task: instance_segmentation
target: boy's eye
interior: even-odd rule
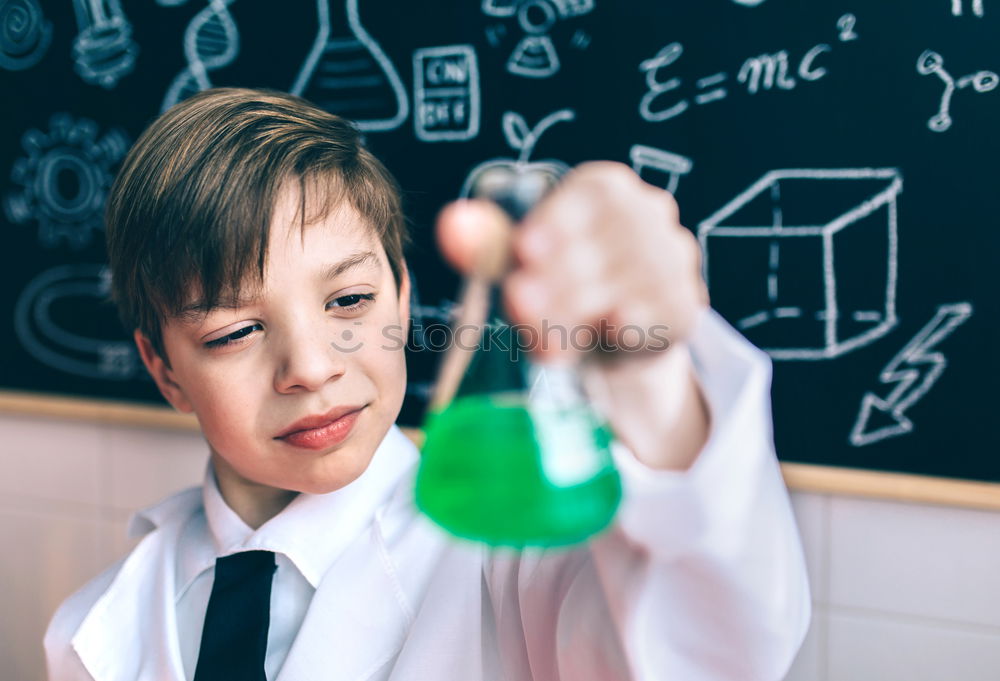
[[[359,311],[369,305],[375,298],[374,294],[352,294],[345,296],[339,297],[335,299],[330,304],[337,303],[337,307],[347,311]]]
[[[373,302],[375,298],[375,294],[352,294],[334,299],[328,306],[337,307],[348,312],[360,312]],[[206,348],[215,349],[230,345],[238,345],[243,338],[256,330],[263,328],[261,324],[252,324],[214,340],[203,343]]]
[[[259,324],[254,324],[242,328],[235,332],[211,341],[206,342],[204,345],[209,348],[218,348],[238,341],[245,336],[249,335],[253,331],[262,326]]]

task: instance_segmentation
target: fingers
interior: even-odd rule
[[[707,304],[707,291],[700,273],[700,248],[692,233],[680,224],[677,204],[669,193],[645,183],[628,167],[618,163],[596,162],[579,165],[512,230],[504,212],[488,201],[461,201],[448,205],[438,218],[437,233],[441,249],[448,261],[465,274],[478,270],[496,279],[503,273],[503,294],[511,323],[531,327],[535,353],[550,360],[580,354],[596,347],[659,350],[688,336],[697,309]]]

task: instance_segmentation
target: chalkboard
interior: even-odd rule
[[[5,389],[154,403],[161,401],[103,295],[108,287],[100,219],[106,191],[129,145],[165,106],[212,85],[266,86],[295,92],[354,119],[403,186],[415,242],[408,255],[416,286],[410,391],[400,421],[418,424],[440,353],[418,348],[430,326],[446,322],[458,281],[438,257],[432,239],[433,215],[485,164],[617,160],[632,165],[644,178],[677,194],[684,223],[699,235],[713,304],[733,325],[774,358],[773,399],[778,456],[788,461],[1000,482],[1000,437],[991,426],[998,379],[998,220],[995,214],[1000,104],[1000,2],[977,0],[851,2],[847,0],[424,0],[322,0],[280,4],[229,0],[160,0],[57,3],[34,0],[0,0],[0,197],[3,225],[0,312],[7,323],[0,382]]]

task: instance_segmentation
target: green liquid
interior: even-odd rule
[[[416,504],[423,513],[454,535],[498,546],[559,546],[579,543],[606,528],[611,522],[621,498],[621,481],[612,463],[609,449],[610,435],[585,409],[542,413],[529,411],[522,397],[515,394],[479,395],[459,398],[442,411],[431,414],[426,425],[422,458],[416,481]]]

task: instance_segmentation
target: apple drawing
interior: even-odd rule
[[[540,137],[546,130],[557,122],[573,120],[576,114],[570,109],[562,109],[546,116],[531,130],[522,116],[514,112],[505,112],[502,120],[505,137],[511,148],[519,152],[517,158],[494,158],[479,164],[467,176],[460,193],[461,198],[478,197],[494,198],[501,194],[509,195],[512,191],[517,194],[517,202],[523,206],[529,207],[560,179],[569,169],[568,165],[558,160],[549,159],[538,161],[528,161]]]

